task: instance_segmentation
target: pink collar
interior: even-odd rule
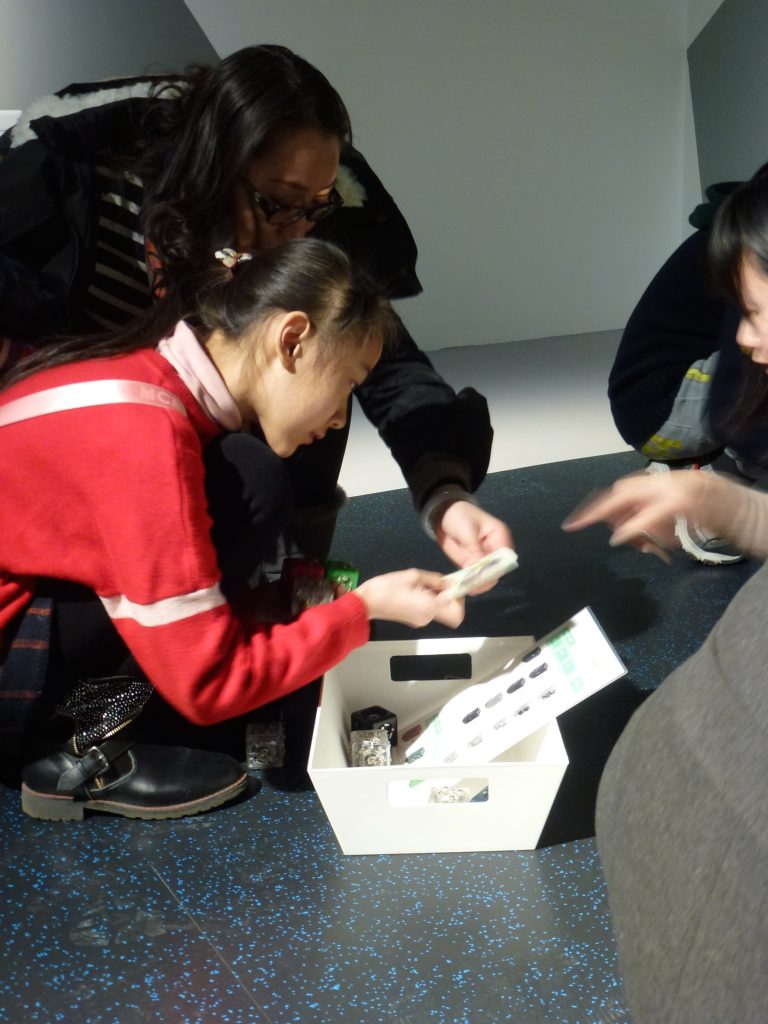
[[[190,327],[183,321],[179,321],[171,335],[160,341],[157,350],[174,368],[206,414],[215,422],[227,430],[236,431],[242,429],[242,420],[238,409],[219,372]]]

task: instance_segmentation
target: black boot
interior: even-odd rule
[[[49,728],[48,740],[22,770],[21,798],[23,811],[34,818],[57,821],[82,819],[85,810],[97,810],[127,817],[148,819],[179,818],[219,806],[243,792],[249,779],[236,760],[222,754],[185,748],[143,743],[132,738],[130,726],[153,690],[147,682],[127,676],[98,680],[83,680],[71,691]],[[67,736],[55,738],[68,719]],[[77,726],[72,735],[72,718]]]
[[[152,819],[179,818],[217,807],[242,793],[247,785],[248,777],[235,760],[223,754],[135,742],[128,738],[115,737],[92,747],[82,757],[59,748],[28,764],[22,771],[21,801],[23,811],[31,817],[51,821],[82,820],[85,810],[100,811],[132,818]]]

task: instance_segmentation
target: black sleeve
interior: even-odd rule
[[[385,355],[357,394],[363,410],[395,457],[412,492],[417,509],[421,509],[431,491],[442,484],[455,483],[472,492],[481,484],[488,468],[493,435],[486,400],[471,387],[457,393],[443,380],[400,322],[398,344],[393,351]],[[336,243],[374,278],[390,298],[413,296],[422,290],[416,271],[417,248],[409,228],[397,205],[359,152],[348,148],[341,160],[357,186],[353,201],[318,226],[314,234]]]
[[[378,283],[384,293],[391,298],[401,298],[416,295],[423,289],[416,273],[417,248],[408,224],[391,196],[360,153],[348,146],[342,154],[340,176],[346,175],[352,182],[351,195],[339,211],[316,226],[312,235],[333,242],[344,250],[356,265],[363,267]]]
[[[688,368],[696,361],[707,357],[719,348],[723,321],[728,308],[713,292],[707,271],[706,250],[709,233],[702,230],[696,232],[683,242],[656,274],[631,315],[622,336],[610,375],[608,393],[614,420],[621,435],[627,443],[638,446],[647,441],[667,419],[681,382]]]
[[[455,482],[470,491],[476,490],[487,472],[493,435],[486,400],[473,388],[466,388],[456,393],[436,372],[426,355],[419,350],[401,322],[398,349],[383,357],[356,394],[367,417],[374,424],[400,466],[419,510],[430,493],[441,484]]]
[[[59,172],[53,165],[42,143],[31,139],[16,149],[5,148],[0,154],[0,333],[19,339],[26,338],[35,340],[66,328],[67,322],[66,298],[67,254],[71,250],[70,235],[59,196]]]

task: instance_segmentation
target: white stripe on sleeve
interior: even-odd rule
[[[145,627],[161,626],[186,619],[205,611],[211,610],[226,603],[226,599],[222,593],[219,584],[187,594],[171,597],[149,604],[140,604],[132,601],[123,595],[99,598],[111,619],[130,619]]]

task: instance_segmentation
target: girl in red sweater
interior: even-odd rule
[[[242,791],[246,781],[238,763],[224,755],[133,742],[124,727],[138,714],[153,688],[184,717],[197,724],[213,724],[251,711],[311,682],[368,639],[370,618],[388,619],[417,627],[436,620],[455,627],[463,619],[463,603],[441,597],[441,576],[413,569],[366,580],[355,590],[283,624],[265,625],[252,588],[261,564],[270,560],[289,501],[281,460],[345,424],[349,393],[370,374],[395,326],[389,304],[356,276],[346,255],[326,242],[289,241],[254,257],[218,252],[220,263],[199,282],[196,310],[179,310],[171,295],[139,325],[95,344],[93,339],[70,340],[38,352],[15,373],[0,396],[0,469],[5,487],[0,509],[0,642],[5,655],[0,680],[0,719],[7,738],[26,727],[39,734],[43,718],[56,708],[45,742],[23,770],[22,805],[29,814],[52,819],[82,817],[84,807],[144,818],[177,816],[215,806]],[[250,443],[244,466],[206,466],[205,445],[225,431],[254,433],[262,442],[257,460]],[[18,665],[47,649],[46,623],[54,643],[37,690],[19,682]],[[228,489],[240,492],[239,511],[217,518],[217,508],[234,509]]]

